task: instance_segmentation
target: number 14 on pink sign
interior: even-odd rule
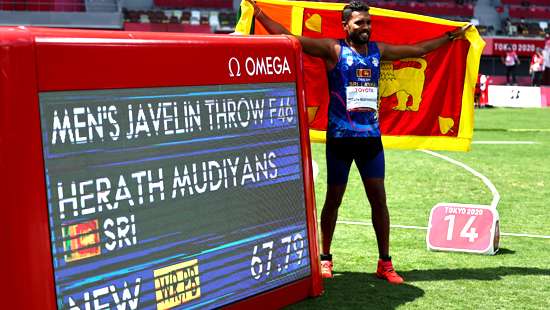
[[[440,251],[451,251],[466,252],[492,255],[498,251],[499,233],[499,216],[497,210],[489,206],[481,205],[458,204],[448,203],[441,203],[433,207],[430,214],[427,236],[426,238],[428,249]]]

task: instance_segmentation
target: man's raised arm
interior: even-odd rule
[[[387,60],[395,60],[412,57],[421,57],[429,52],[438,48],[447,43],[456,39],[463,39],[467,29],[471,27],[471,23],[466,25],[451,32],[449,32],[442,36],[431,40],[421,42],[411,45],[392,45],[379,42],[379,45],[382,59]]]
[[[333,68],[336,64],[338,60],[338,53],[337,49],[339,46],[336,40],[330,39],[321,39],[298,36],[294,35],[283,26],[265,14],[259,6],[257,6],[254,0],[245,0],[254,7],[254,16],[270,34],[282,34],[295,36],[300,42],[305,53],[312,56],[322,58],[325,62],[327,66],[327,70]]]

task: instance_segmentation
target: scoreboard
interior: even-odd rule
[[[1,28],[0,37],[12,48],[3,50],[5,76],[0,84],[12,90],[4,94],[0,117],[15,116],[1,125],[2,170],[7,172],[1,188],[11,213],[27,216],[24,222],[3,221],[8,230],[8,252],[13,253],[5,264],[12,266],[13,279],[28,271],[25,281],[15,280],[15,295],[9,298],[14,307],[75,309],[148,309],[213,308],[262,304],[277,307],[321,293],[310,159],[302,85],[300,47],[291,37],[244,37],[40,29],[41,28]]]

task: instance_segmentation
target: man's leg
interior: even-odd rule
[[[386,195],[385,191],[384,178],[368,178],[363,181],[368,200],[371,206],[372,216],[372,222],[375,232],[377,240],[379,256],[381,257],[389,257],[389,243],[390,223],[389,214],[386,202]]]
[[[367,139],[364,145],[361,145],[356,148],[362,150],[357,152],[356,164],[361,176],[367,197],[371,206],[372,214],[372,222],[376,235],[378,247],[378,251],[381,258],[385,257],[389,257],[389,237],[390,223],[388,210],[386,202],[386,197],[384,181],[385,175],[385,161],[383,148],[381,139]]]
[[[389,255],[389,245],[390,223],[389,214],[386,201],[386,197],[384,181],[385,173],[385,164],[383,148],[380,141],[376,141],[369,146],[373,153],[366,152],[362,154],[359,159],[356,159],[356,163],[361,175],[367,197],[371,206],[372,214],[372,221],[377,240],[379,257],[376,275],[378,277],[384,279],[393,284],[400,284],[404,282],[403,278],[396,273],[393,267],[391,259]]]
[[[325,255],[329,255],[331,253],[330,250],[332,239],[334,232],[338,214],[338,210],[342,200],[346,188],[346,184],[340,185],[333,185],[327,184],[327,191],[324,205],[321,214],[321,232],[322,244],[321,253]]]
[[[379,257],[376,275],[379,278],[384,279],[393,284],[400,284],[404,282],[404,279],[396,273],[389,255],[389,245],[390,223],[389,214],[386,202],[386,198],[384,182],[384,178],[368,178],[363,181],[372,212],[372,221],[376,236],[378,245]]]
[[[326,147],[327,181],[327,189],[325,201],[321,214],[321,273],[324,278],[332,278],[332,257],[330,250],[338,214],[338,210],[345,192],[352,160],[347,148],[345,140],[335,139],[333,140],[327,140]]]

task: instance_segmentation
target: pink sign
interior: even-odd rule
[[[434,250],[458,251],[475,253],[494,254],[498,249],[498,233],[494,233],[497,228],[499,216],[497,211],[489,206],[445,203],[441,203],[432,208],[430,216],[427,238],[428,248]]]

